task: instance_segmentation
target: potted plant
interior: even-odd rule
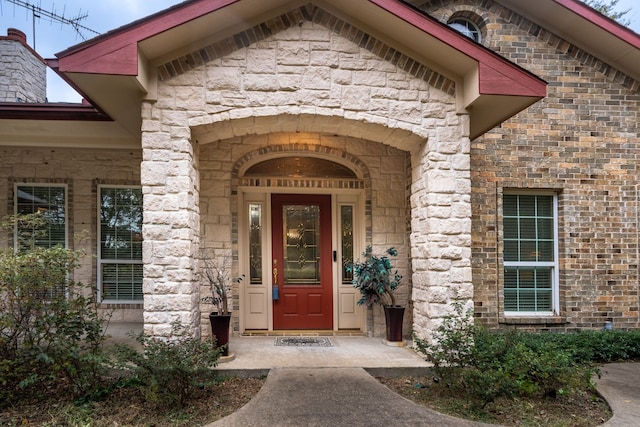
[[[212,336],[215,340],[215,346],[223,349],[222,356],[229,356],[229,350],[228,348],[231,313],[228,308],[228,302],[231,292],[232,282],[229,271],[229,257],[225,256],[221,258],[215,256],[211,250],[201,250],[202,273],[210,290],[211,295],[201,298],[202,302],[215,305],[215,310],[211,312],[209,316],[212,332]],[[241,277],[234,281],[239,282],[243,279]]]
[[[405,307],[396,304],[394,292],[400,283],[402,277],[397,270],[394,271],[391,261],[387,255],[378,256],[373,254],[371,245],[367,247],[363,254],[364,260],[361,262],[353,263],[350,269],[353,273],[353,285],[361,292],[361,298],[358,302],[359,306],[363,304],[369,307],[375,304],[381,304],[384,309],[386,325],[386,338],[388,342],[393,343],[403,342],[402,333],[403,316]],[[386,254],[395,257],[398,253],[396,249],[392,247],[386,250]]]

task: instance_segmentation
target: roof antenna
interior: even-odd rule
[[[49,19],[50,22],[58,22],[62,25],[64,24],[72,26],[78,35],[84,40],[86,40],[86,38],[82,31],[93,33],[97,35],[100,33],[81,24],[78,22],[88,17],[88,13],[83,14],[81,10],[79,11],[77,16],[72,18],[68,18],[64,16],[64,8],[62,15],[57,14],[54,10],[50,11],[42,8],[38,5],[33,4],[27,1],[19,0],[7,0],[8,2],[31,11],[32,15],[33,47],[34,51],[36,48],[35,23],[37,17],[39,19],[43,17]]]

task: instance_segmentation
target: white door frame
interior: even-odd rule
[[[273,278],[271,271],[272,252],[271,247],[271,194],[330,194],[332,207],[332,251],[336,250],[337,260],[342,260],[341,229],[341,206],[349,205],[353,207],[353,252],[356,260],[364,250],[365,232],[364,190],[324,189],[261,187],[238,187],[238,272],[246,278],[240,283],[239,296],[239,322],[240,334],[249,329],[273,331],[273,307],[272,300]],[[349,283],[342,283],[342,271],[340,262],[333,262],[333,320],[334,330],[351,329],[366,331],[365,310],[356,304],[360,297],[357,290]],[[252,284],[249,275],[249,205],[259,206],[261,213],[261,252],[262,284]]]

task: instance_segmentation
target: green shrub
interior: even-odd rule
[[[183,406],[196,389],[208,386],[216,378],[211,368],[216,366],[222,350],[214,347],[214,343],[210,340],[202,340],[193,336],[186,327],[178,322],[173,322],[172,327],[172,333],[170,337],[153,337],[143,334],[138,335],[135,340],[142,345],[143,350],[139,351],[129,346],[121,345],[114,346],[115,366],[126,374],[128,383],[137,386],[147,402],[170,407]]]
[[[48,248],[38,247],[33,244],[41,220],[35,215],[20,217],[21,229],[29,229],[29,236],[19,239],[18,250],[8,249],[0,251],[0,407],[10,400],[18,399],[25,393],[36,393],[41,390],[43,382],[53,383],[57,390],[75,398],[83,397],[96,393],[101,386],[100,380],[104,372],[103,333],[103,320],[99,318],[93,298],[84,296],[84,286],[69,279],[82,253],[59,247]],[[13,219],[6,224],[11,228],[17,219]]]
[[[424,340],[414,337],[414,344],[417,350],[422,353],[433,363],[435,373],[451,386],[460,386],[463,380],[462,375],[465,369],[473,365],[474,361],[474,339],[477,329],[473,323],[471,310],[464,312],[462,304],[458,302],[453,302],[454,313],[444,319],[442,324],[436,330],[431,341]]]
[[[488,331],[474,325],[470,310],[464,314],[461,304],[455,302],[453,315],[447,317],[436,331],[431,342],[415,338],[416,349],[424,354],[434,365],[434,371],[444,384],[451,388],[457,389],[475,399],[477,406],[483,407],[500,397],[512,398],[519,396],[545,396],[552,397],[591,387],[590,379],[594,371],[590,364],[580,363],[576,360],[574,350],[559,339],[559,334],[541,334],[512,331]]]
[[[635,360],[640,360],[640,331],[637,330],[633,331],[585,331],[569,334],[558,334],[557,339],[562,342],[564,347],[570,349],[572,356],[577,362],[586,363],[607,363],[616,361]]]

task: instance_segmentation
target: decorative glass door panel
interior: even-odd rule
[[[331,203],[330,196],[306,195],[282,195],[272,195],[273,259],[272,263],[274,322],[274,329],[332,329],[332,290]]]
[[[284,264],[284,282],[289,286],[307,285],[312,286],[320,286],[320,277],[319,260],[320,250],[319,205],[284,205],[283,210],[283,226]]]

